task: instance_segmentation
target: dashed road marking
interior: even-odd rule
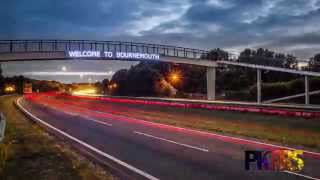
[[[164,141],[178,145],[186,147],[197,150],[205,152],[209,152],[209,150],[207,149],[202,148],[186,144],[177,142],[175,141],[169,140],[164,138],[158,137],[148,134],[137,131],[134,131],[135,134],[137,134],[152,138]]]
[[[297,173],[290,171],[282,171],[289,174],[291,174],[302,177],[309,179],[316,180],[320,180],[319,178],[317,178],[305,175]]]

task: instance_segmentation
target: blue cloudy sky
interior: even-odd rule
[[[89,0],[11,0],[0,3],[0,39],[73,39],[118,40],[157,43],[204,49],[217,48],[222,48],[236,52],[248,47],[255,48],[262,47],[271,49],[275,51],[289,53],[301,58],[308,58],[320,50],[320,0]],[[122,67],[130,67],[130,63],[99,63],[88,66],[83,63],[75,63],[47,62],[43,70],[60,69],[64,66],[75,71],[115,71]],[[39,67],[30,63],[25,64],[21,67],[28,67],[23,69],[15,63],[2,65],[6,74],[22,73],[28,69],[27,73],[37,71]],[[81,79],[75,79],[69,79],[69,81]],[[101,79],[102,75],[96,78]]]

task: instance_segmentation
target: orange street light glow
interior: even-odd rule
[[[180,72],[176,71],[172,72],[169,74],[169,79],[171,83],[176,83],[180,81],[182,77]]]
[[[13,85],[6,85],[6,87],[4,89],[5,92],[14,92],[15,90],[15,86]]]

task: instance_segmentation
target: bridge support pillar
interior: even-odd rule
[[[305,104],[308,105],[310,104],[310,96],[309,91],[310,93],[309,88],[309,78],[306,74],[305,76]]]
[[[261,75],[261,69],[257,69],[257,103],[260,104],[261,104],[262,100],[261,99],[261,93],[262,95],[261,90],[261,82],[262,82],[261,78],[262,80]]]
[[[216,67],[207,67],[207,99],[210,100],[214,100],[216,99],[215,95],[216,97],[216,91],[215,93],[216,89],[215,87],[216,85]]]

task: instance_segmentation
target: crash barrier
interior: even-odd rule
[[[132,104],[149,105],[154,105],[170,107],[184,108],[203,109],[211,110],[228,111],[242,112],[255,113],[259,113],[271,115],[275,115],[292,117],[315,118],[320,118],[320,112],[315,110],[307,110],[299,108],[284,108],[274,107],[270,106],[266,107],[262,105],[248,105],[222,104],[204,103],[192,102],[194,103],[186,102],[176,102],[172,100],[158,100],[146,99],[146,100],[139,98],[130,98],[108,97],[80,96],[71,95],[55,93],[45,95],[59,96],[57,97],[70,98],[95,100],[99,100],[107,102],[120,103]],[[30,95],[26,98],[32,98],[33,95]]]

